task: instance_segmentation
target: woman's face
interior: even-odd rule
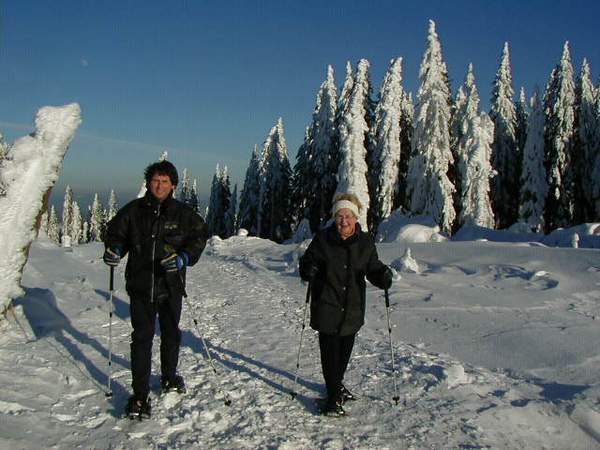
[[[335,213],[335,221],[338,232],[343,240],[353,235],[355,231],[356,224],[358,220],[350,209],[342,208]]]

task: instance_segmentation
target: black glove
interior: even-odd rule
[[[109,248],[106,248],[104,253],[103,258],[104,263],[108,265],[113,267],[118,265],[120,261],[121,257],[120,254],[120,250],[117,248],[113,248],[107,247]]]
[[[305,270],[305,274],[309,281],[313,281],[317,274],[319,270],[317,266],[310,264]]]
[[[386,266],[386,267],[383,273],[382,278],[383,290],[387,290],[392,286],[393,276],[393,272],[389,266]]]
[[[187,266],[189,260],[187,254],[183,252],[178,253],[172,253],[166,257],[161,260],[160,262],[164,269],[168,272],[175,272],[180,271],[183,267]]]

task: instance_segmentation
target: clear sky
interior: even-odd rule
[[[600,36],[598,32],[600,1],[397,1],[333,1],[293,0],[265,1],[52,0],[0,0],[0,131],[10,141],[32,131],[34,114],[42,106],[79,102],[84,120],[65,159],[63,172],[54,194],[63,199],[65,184],[71,184],[77,198],[97,190],[105,203],[111,187],[116,189],[121,206],[139,191],[143,168],[168,149],[169,159],[198,179],[201,196],[207,195],[216,164],[228,165],[233,181],[241,184],[254,144],[261,144],[279,116],[283,118],[292,166],[314,106],[316,92],[325,76],[327,63],[334,66],[338,87],[343,83],[346,62],[366,58],[371,62],[371,78],[376,96],[390,58],[403,56],[404,88],[416,93],[418,69],[425,46],[429,18],[435,20],[454,89],[462,82],[469,62],[473,63],[483,107],[487,109],[492,85],[504,41],[510,43],[515,91],[524,85],[529,95],[536,84],[543,88],[554,65],[559,61],[565,39],[570,41],[574,67],[578,73],[584,56],[589,60],[596,81],[600,64]]]

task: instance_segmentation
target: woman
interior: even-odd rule
[[[309,281],[312,297],[310,326],[319,332],[319,340],[322,368],[327,390],[327,400],[322,413],[329,415],[344,415],[343,402],[355,399],[342,383],[352,350],[356,334],[364,323],[366,287],[365,276],[373,284],[382,289],[389,289],[392,282],[392,271],[379,260],[375,245],[368,233],[362,231],[358,222],[361,206],[360,201],[353,193],[339,194],[335,199],[332,210],[335,223],[329,227],[317,233],[300,260],[300,274],[303,280]]]

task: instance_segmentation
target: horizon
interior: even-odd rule
[[[41,106],[79,102],[83,111],[83,122],[66,154],[62,174],[51,196],[61,205],[67,183],[75,193],[116,191],[122,206],[129,191],[136,195],[143,168],[165,150],[180,172],[187,168],[191,179],[197,178],[201,198],[207,197],[216,165],[226,165],[240,192],[254,144],[262,145],[271,127],[282,116],[291,166],[311,119],[318,89],[325,77],[328,63],[333,66],[338,90],[343,82],[346,61],[370,60],[374,98],[392,58],[403,57],[403,87],[416,98],[418,69],[426,46],[428,19],[435,20],[454,94],[472,61],[484,111],[489,110],[489,100],[504,41],[509,43],[515,95],[523,85],[529,97],[536,85],[543,89],[553,67],[559,62],[565,40],[569,42],[576,75],[585,56],[597,81],[600,56],[600,39],[594,31],[594,18],[600,6],[590,2],[505,2],[501,4],[467,1],[452,2],[433,1],[415,8],[385,0],[374,5],[336,1],[321,5],[313,0],[299,4],[292,1],[251,3],[236,1],[218,4],[144,2],[132,1],[119,6],[69,0],[55,4],[28,1],[1,5],[2,30],[0,88],[0,131],[9,142],[32,131],[34,115]]]

